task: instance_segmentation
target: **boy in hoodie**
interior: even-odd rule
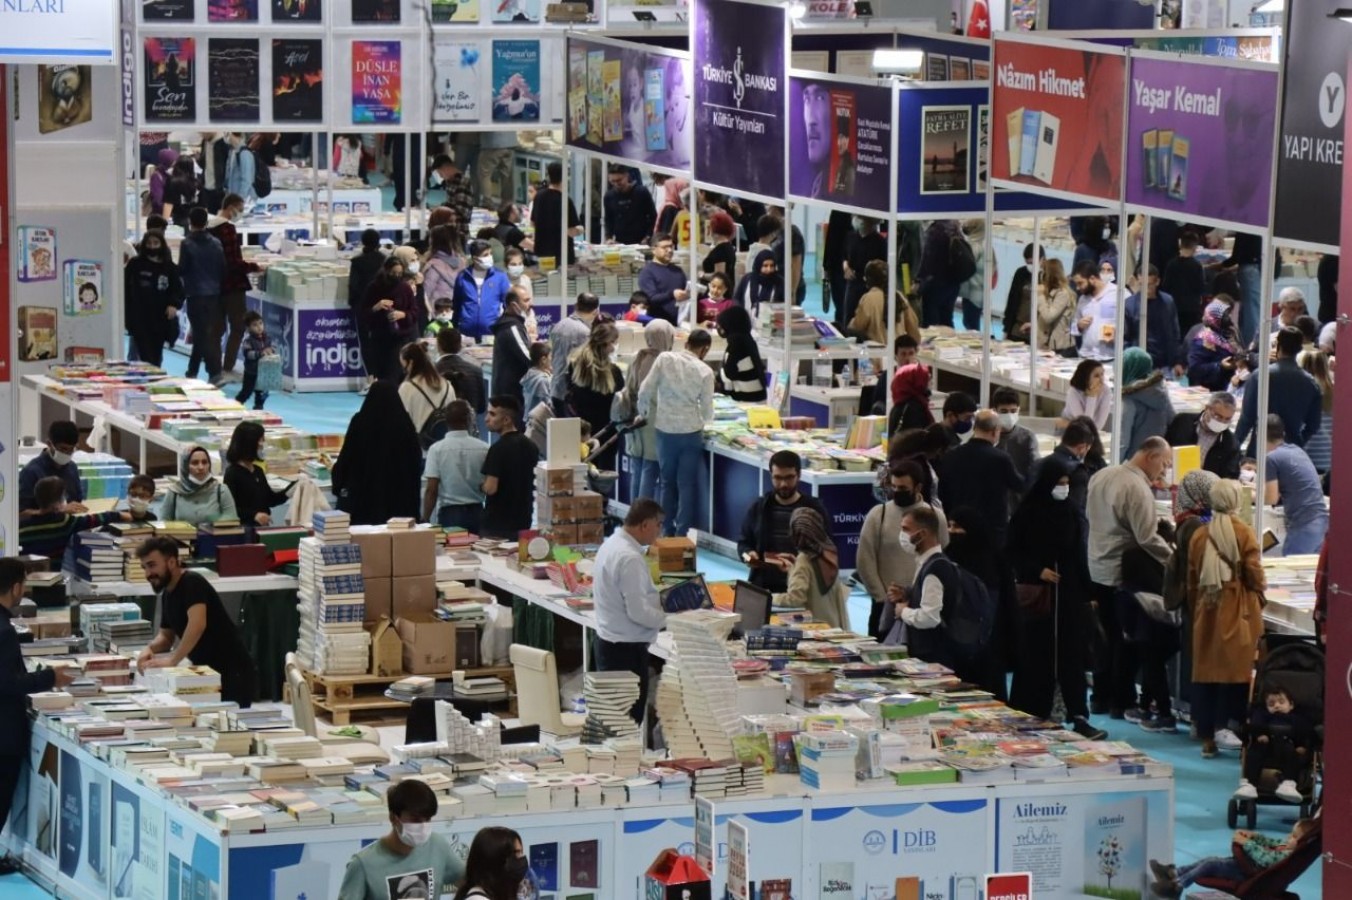
[[[220,383],[221,371],[220,339],[223,322],[221,294],[226,272],[226,261],[221,242],[206,230],[209,216],[205,207],[194,207],[189,214],[190,231],[180,246],[179,272],[187,302],[192,341],[192,349],[187,369],[187,378],[197,378],[201,366],[205,365],[208,377],[215,384]]]

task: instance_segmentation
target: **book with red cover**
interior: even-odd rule
[[[222,546],[218,548],[217,567],[218,574],[222,577],[246,577],[267,575],[270,555],[265,545],[259,544],[244,544],[233,546]]]

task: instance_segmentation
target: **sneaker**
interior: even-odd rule
[[[1128,722],[1139,725],[1150,720],[1152,716],[1151,712],[1147,709],[1143,709],[1138,707],[1134,707],[1124,711],[1122,717]]]
[[[1173,716],[1166,716],[1164,717],[1156,716],[1148,720],[1138,723],[1141,728],[1145,731],[1153,733],[1166,733],[1171,734],[1177,732],[1177,719]]]
[[[1175,865],[1162,863],[1156,860],[1150,860],[1149,865],[1152,873],[1157,881],[1167,883],[1175,881],[1177,877],[1177,869]]]
[[[1203,758],[1215,758],[1219,753],[1217,743],[1214,739],[1203,739],[1202,742],[1201,754]]]
[[[1152,883],[1151,890],[1156,897],[1165,898],[1169,900],[1180,897],[1181,893],[1181,888],[1176,881],[1159,881]]]
[[[1077,717],[1071,720],[1071,729],[1086,739],[1097,741],[1106,739],[1108,735],[1106,731],[1092,724],[1088,719],[1081,717]]]
[[[0,876],[8,875],[17,873],[21,871],[20,863],[14,857],[6,855],[0,859]]]
[[[1256,788],[1246,779],[1241,779],[1239,786],[1233,794],[1233,798],[1239,800],[1256,800],[1258,796]],[[1290,782],[1283,782],[1285,784]]]
[[[1290,780],[1285,780],[1280,783],[1274,794],[1280,799],[1288,803],[1299,804],[1304,800],[1294,781]]]
[[[1224,750],[1237,750],[1243,748],[1243,742],[1231,729],[1218,729],[1215,735],[1215,743],[1218,748]]]

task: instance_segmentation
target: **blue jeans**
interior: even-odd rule
[[[1243,264],[1238,267],[1238,278],[1241,294],[1239,329],[1244,346],[1251,344],[1258,332],[1260,317],[1263,313],[1261,309],[1261,266],[1257,264]],[[1272,252],[1265,244],[1264,252]]]
[[[1288,527],[1282,547],[1284,556],[1319,553],[1323,545],[1328,525],[1327,520],[1322,519],[1313,524],[1295,528]]]
[[[704,450],[701,432],[670,434],[658,430],[657,435],[663,492],[662,504],[665,512],[664,531],[667,536],[684,536],[690,527],[703,520],[700,516],[702,500],[707,491],[707,476],[704,464]]]
[[[631,457],[631,502],[641,497],[657,500],[660,496],[658,492],[661,473],[661,460],[650,460],[639,457]]]
[[[483,507],[479,504],[467,504],[465,505],[447,505],[441,506],[437,513],[437,523],[443,527],[461,527],[474,534],[479,534]]]
[[[1209,857],[1192,864],[1178,867],[1178,883],[1180,887],[1188,887],[1201,878],[1211,879],[1216,878],[1240,882],[1244,877],[1244,872],[1233,858]]]
[[[963,328],[969,331],[980,332],[983,318],[983,311],[982,307],[963,298],[961,309]]]

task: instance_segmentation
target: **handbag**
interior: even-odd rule
[[[1051,615],[1054,596],[1053,591],[1054,586],[1045,582],[1034,584],[1017,583],[1015,587],[1017,608],[1020,615],[1025,621],[1038,621],[1047,618]]]
[[[283,378],[282,361],[280,355],[275,352],[267,352],[258,361],[258,372],[255,384],[255,390],[259,392],[270,393],[281,391],[283,387]]]

